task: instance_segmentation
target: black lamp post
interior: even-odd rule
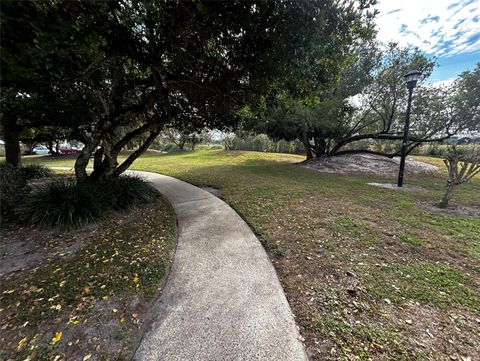
[[[422,73],[416,70],[410,70],[404,77],[406,81],[407,87],[409,92],[408,101],[404,131],[402,145],[400,165],[398,180],[398,187],[403,187],[403,182],[405,163],[407,152],[408,135],[410,123],[410,117],[412,96],[413,90],[416,86],[417,82],[421,77]]]

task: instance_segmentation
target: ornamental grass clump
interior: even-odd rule
[[[159,192],[147,182],[138,177],[126,176],[110,178],[97,183],[85,182],[79,182],[71,178],[55,180],[39,186],[25,197],[16,210],[21,223],[44,228],[53,227],[76,228],[96,221],[104,217],[113,211],[126,210],[138,205],[151,202],[158,196]]]
[[[41,178],[52,177],[54,173],[53,172],[52,170],[42,165],[38,164],[27,164],[18,169],[21,174],[27,181],[33,179],[37,179]]]
[[[129,209],[137,205],[149,203],[153,201],[159,194],[158,190],[140,177],[125,175],[123,176],[109,179],[101,185],[105,192],[110,195],[112,203],[114,209],[120,210]]]
[[[22,223],[45,228],[58,226],[65,227],[77,227],[91,222],[104,216],[109,209],[107,197],[99,188],[87,183],[78,183],[71,179],[59,179],[46,184],[41,185],[25,197],[24,201],[18,208],[17,212]]]
[[[0,203],[2,224],[15,218],[16,217],[15,210],[18,204],[21,204],[24,198],[30,190],[28,184],[29,180],[49,177],[53,175],[53,172],[49,169],[40,165],[28,165],[20,167],[15,167],[5,163],[0,163]]]

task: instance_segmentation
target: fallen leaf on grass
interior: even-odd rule
[[[57,331],[55,335],[52,339],[52,344],[55,344],[61,340],[63,334],[60,330],[58,333]]]
[[[36,286],[31,286],[28,290],[27,292],[38,292],[39,288]]]
[[[23,346],[24,346],[28,339],[29,338],[25,337],[18,342],[17,350],[20,351]]]
[[[71,324],[75,325],[81,323],[79,322],[81,321],[77,320],[77,316],[73,316],[75,317],[70,318],[68,322],[67,323],[67,324]]]

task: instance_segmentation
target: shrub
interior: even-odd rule
[[[41,178],[46,177],[51,177],[54,173],[49,169],[44,166],[32,164],[33,165],[27,165],[20,167],[15,167],[11,165],[4,163],[0,163],[0,180],[2,186],[13,181],[19,185],[25,186],[28,180]]]
[[[289,153],[294,154],[301,154],[305,152],[303,144],[297,140],[288,142],[283,140],[277,141],[274,140],[265,134],[255,134],[243,131],[239,131],[236,133],[228,133],[224,134],[223,141],[225,150],[242,150],[264,152]]]
[[[164,152],[170,153],[179,151],[179,150],[178,146],[173,143],[168,143],[163,149]]]
[[[17,212],[21,221],[27,224],[45,227],[53,226],[76,227],[85,224],[102,217],[108,210],[108,201],[105,194],[98,187],[85,183],[77,183],[70,179],[65,180],[56,180],[41,186],[25,197],[21,205],[17,208]]]
[[[3,162],[4,163],[0,163],[0,179],[2,183],[2,185],[8,180],[12,179],[13,176],[18,176],[18,168],[12,166]]]
[[[12,166],[4,162],[0,163],[0,176],[3,184],[3,180],[7,177],[11,176],[10,175],[15,173],[18,172],[18,168]]]
[[[114,209],[120,210],[124,209],[128,209],[136,205],[148,203],[154,200],[159,194],[158,190],[139,177],[125,175],[120,177],[107,180],[106,182],[101,184],[100,187],[104,188],[105,193],[110,194],[110,198]]]
[[[22,166],[19,170],[23,176],[26,180],[35,179],[54,176],[53,175],[53,171],[49,169],[44,166],[36,164],[32,164],[28,165]]]
[[[7,219],[14,217],[14,207],[27,192],[26,181],[21,175],[18,169],[12,166],[2,163],[0,166],[0,204],[2,223]]]
[[[44,166],[36,165],[28,165],[17,168],[5,163],[0,163],[0,208],[3,222],[7,219],[13,218],[15,214],[15,208],[22,200],[25,197],[29,190],[27,183],[30,179],[46,177],[53,175],[53,172]]]
[[[21,222],[31,225],[43,227],[59,227],[75,228],[97,220],[103,217],[113,210],[121,210],[128,209],[136,205],[151,202],[159,193],[156,189],[139,177],[127,176],[108,179],[95,185],[87,182],[79,183],[72,179],[57,180],[40,186],[25,197],[21,205],[16,208]]]

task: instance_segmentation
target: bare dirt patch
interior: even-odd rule
[[[354,155],[343,155],[331,157],[324,157],[303,162],[301,165],[307,168],[327,173],[344,174],[372,174],[382,176],[389,176],[396,175],[398,171],[400,159],[396,157],[392,159],[376,155],[368,154],[356,154]],[[437,166],[411,159],[407,159],[406,164],[406,172],[417,174],[438,172],[439,168]]]
[[[430,211],[439,213],[445,215],[463,217],[471,217],[480,218],[480,205],[476,207],[476,206],[465,205],[459,204],[452,204],[447,208],[440,208],[437,204],[422,202],[418,202],[419,206]]]
[[[389,183],[379,183],[373,182],[371,183],[366,183],[369,185],[387,189],[402,191],[412,192],[419,191],[423,190],[423,188],[418,186],[410,185],[402,185],[404,186],[400,187],[399,188],[397,184]]]
[[[102,230],[120,227],[138,219],[142,216],[143,209],[139,208],[128,213],[116,213],[111,215],[103,221],[72,230],[56,229],[42,229],[13,225],[4,227],[0,232],[0,276],[7,273],[27,270],[33,267],[37,267],[46,262],[61,258],[66,259],[83,248],[98,237]]]

